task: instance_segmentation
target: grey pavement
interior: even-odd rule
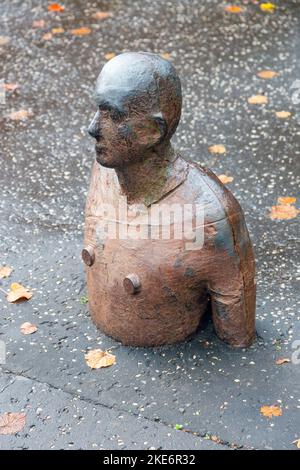
[[[7,290],[11,282],[19,282],[31,288],[35,294],[28,302],[9,304],[0,291],[0,340],[6,343],[7,356],[0,372],[0,413],[26,411],[27,421],[23,431],[14,436],[0,436],[0,449],[46,449],[50,448],[119,449],[295,449],[294,441],[300,438],[300,365],[292,362],[277,366],[277,358],[292,358],[294,341],[300,340],[299,305],[299,218],[279,221],[268,218],[268,210],[280,196],[299,197],[300,111],[299,95],[300,65],[300,1],[273,1],[278,7],[274,13],[262,12],[255,1],[233,2],[244,7],[242,15],[224,12],[226,1],[154,1],[146,0],[64,1],[65,12],[48,12],[46,1],[1,0],[1,37],[9,38],[8,43],[0,45],[0,80],[19,84],[19,89],[6,93],[5,103],[0,104],[1,160],[0,183],[0,265],[7,263],[14,268],[12,275],[2,281],[2,289]],[[174,141],[184,156],[211,168],[217,175],[227,173],[235,178],[229,187],[241,203],[254,244],[258,269],[257,342],[247,350],[232,350],[217,339],[209,320],[191,340],[178,345],[149,349],[125,347],[96,330],[89,317],[88,305],[81,300],[86,294],[84,271],[81,260],[84,206],[94,155],[93,142],[85,130],[95,110],[92,98],[94,83],[107,53],[119,53],[127,50],[144,50],[169,54],[182,79],[184,105],[182,121]],[[116,365],[106,369],[89,370],[83,355],[93,348],[111,348],[117,359]],[[280,405],[283,415],[269,420],[259,412],[262,405]],[[248,96],[264,93],[269,97],[268,105],[256,106],[247,103]],[[26,320],[38,325],[38,332],[24,337],[19,327]],[[276,70],[281,75],[271,80],[260,80],[255,73],[265,69]],[[30,116],[22,121],[11,121],[8,114],[22,109],[30,111]],[[211,155],[207,148],[214,144],[226,144],[227,155]],[[101,21],[92,18],[93,12],[111,10],[113,17]],[[74,36],[69,31],[84,26],[92,30],[87,36]],[[47,40],[42,36],[58,26],[66,30]],[[291,119],[276,119],[275,111],[291,111]],[[33,28],[32,21],[44,19],[43,28]]]

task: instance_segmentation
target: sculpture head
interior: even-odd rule
[[[98,109],[88,129],[90,135],[96,139],[96,160],[104,166],[114,168],[121,168],[145,159],[151,153],[151,149],[167,144],[175,131],[180,119],[182,98],[180,81],[175,69],[169,62],[156,54],[140,52],[131,52],[121,54],[112,59],[103,68],[96,82],[95,98]]]

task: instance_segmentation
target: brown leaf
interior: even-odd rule
[[[27,289],[20,284],[18,283],[12,283],[9,291],[6,298],[7,298],[8,302],[12,303],[22,299],[23,300],[29,300],[32,296],[33,294]]]
[[[23,109],[18,111],[12,112],[7,116],[10,120],[18,121],[23,120],[29,117],[30,116],[30,112],[27,110],[23,110]]]
[[[271,79],[275,77],[279,76],[279,73],[271,70],[263,70],[259,72],[258,71],[257,75],[259,78],[266,79]]]
[[[266,104],[268,103],[268,99],[267,96],[263,95],[254,95],[248,98],[248,103],[251,104]]]
[[[218,176],[219,180],[224,184],[232,183],[231,182],[235,179],[231,176],[228,176],[224,174]]]
[[[51,33],[54,34],[59,34],[64,32],[65,31],[64,28],[60,27],[55,27],[57,28],[52,28]]]
[[[240,6],[232,5],[227,5],[229,6],[225,6],[225,11],[232,13],[239,13],[243,11],[243,10]]]
[[[214,145],[209,147],[208,149],[210,153],[218,154],[222,154],[226,153],[226,147],[224,145],[218,144],[219,145]]]
[[[42,20],[34,20],[32,24],[33,27],[36,28],[43,28],[45,25],[45,20],[41,19]]]
[[[290,117],[292,113],[288,111],[280,111],[275,113],[278,118],[282,119],[286,119]]]
[[[279,204],[280,205],[272,206],[271,209],[270,214],[270,218],[274,220],[288,220],[294,218],[298,215],[300,211],[294,206],[293,205],[289,205]]]
[[[105,54],[105,58],[106,60],[110,60],[116,56],[117,55],[113,52]]]
[[[276,416],[277,417],[282,415],[282,410],[279,406],[275,405],[269,406],[265,405],[267,406],[262,406],[260,409],[261,414],[266,417],[269,418],[273,418],[271,417]]]
[[[50,32],[46,32],[48,33],[45,33],[42,37],[43,40],[47,41],[52,39],[52,33]]]
[[[0,34],[0,46],[6,45],[10,40],[10,38],[6,36],[1,36]]]
[[[279,365],[286,364],[284,363],[289,363],[292,361],[288,358],[280,358],[276,360],[276,364]]]
[[[94,18],[98,20],[103,20],[111,17],[114,15],[110,12],[99,11],[92,15],[93,17]]]
[[[116,360],[115,356],[111,354],[106,351],[102,351],[101,349],[96,349],[88,352],[85,356],[86,362],[89,367],[93,369],[97,369],[110,366],[114,364],[115,364]]]
[[[26,414],[24,413],[19,413],[7,412],[1,415],[0,416],[0,435],[6,435],[15,434],[19,432],[24,428],[26,421]]]
[[[38,330],[38,329],[36,325],[29,322],[25,322],[20,326],[20,330],[22,334],[27,335],[34,333]]]
[[[294,443],[299,450],[300,448],[300,437],[298,440],[297,438],[294,442],[293,440],[293,445]]]
[[[279,197],[278,200],[278,204],[288,205],[296,203],[297,199],[296,197]]]
[[[80,27],[82,28],[78,28],[71,30],[71,34],[75,35],[76,36],[82,36],[87,35],[91,33],[91,29],[87,27]]]
[[[161,54],[160,52],[160,56],[166,60],[170,60],[171,56],[170,53],[166,52],[162,52]]]
[[[9,277],[12,271],[12,268],[8,266],[2,266],[4,267],[0,267],[0,279],[4,278]]]
[[[57,3],[53,3],[49,5],[48,6],[48,11],[55,12],[63,12],[65,10],[64,6],[61,5]]]
[[[3,86],[6,91],[10,91],[12,92],[16,90],[19,86],[18,84],[14,83],[4,83]]]

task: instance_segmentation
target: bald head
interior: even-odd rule
[[[107,63],[103,68],[97,80],[95,95],[96,102],[98,106],[113,108],[121,114],[128,115],[132,113],[146,113],[161,119],[165,122],[165,137],[170,138],[175,131],[180,119],[182,99],[180,81],[175,69],[169,62],[158,55],[150,53],[138,52],[129,52],[118,55]]]

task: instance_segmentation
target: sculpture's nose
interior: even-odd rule
[[[88,133],[93,137],[96,139],[100,137],[100,127],[99,123],[100,119],[100,114],[98,110],[97,113],[95,115],[88,128]]]

